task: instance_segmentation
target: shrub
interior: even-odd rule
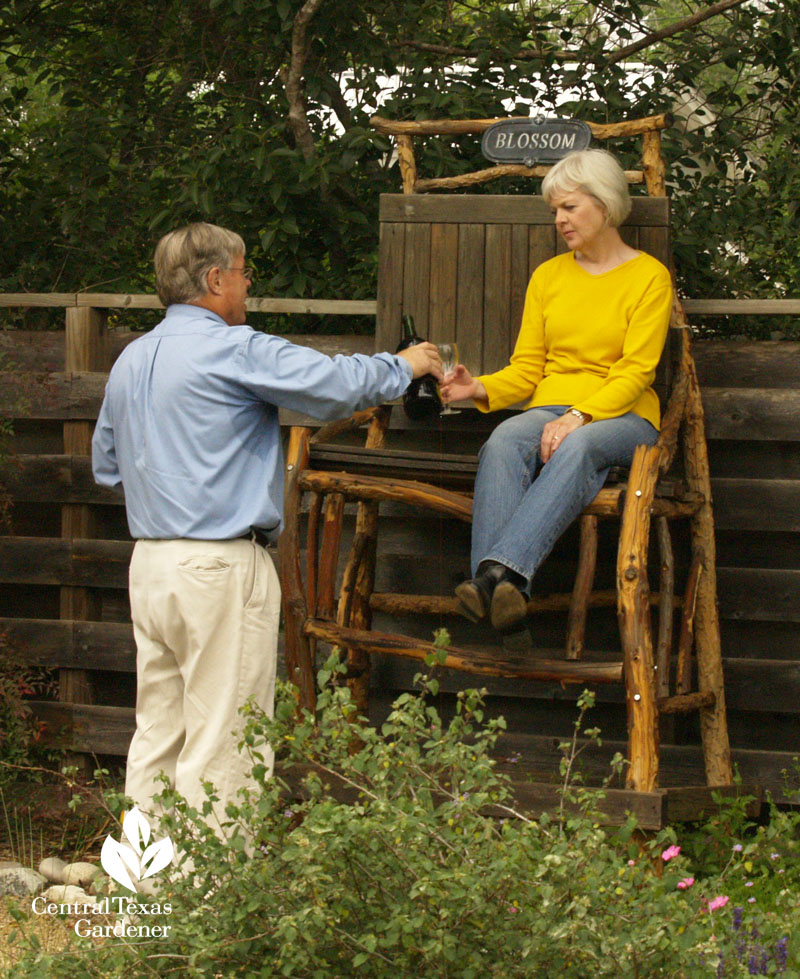
[[[770,830],[734,851],[719,875],[687,884],[692,869],[671,829],[647,841],[636,833],[633,819],[617,829],[601,827],[593,810],[597,794],[581,789],[580,809],[534,820],[515,810],[510,783],[495,767],[490,753],[504,728],[503,720],[485,720],[481,692],[461,692],[452,721],[446,725],[429,701],[437,682],[423,679],[421,693],[400,695],[380,731],[363,725],[357,718],[346,687],[331,684],[332,662],[323,672],[318,717],[298,716],[290,689],[280,688],[274,721],[251,708],[244,740],[260,789],[228,809],[229,822],[215,829],[212,822],[213,786],[200,813],[166,790],[160,801],[172,810],[161,825],[196,868],[165,885],[172,912],[148,921],[171,926],[167,939],[93,946],[79,939],[61,958],[30,951],[11,976],[110,976],[147,975],[281,977],[482,977],[682,977],[744,975],[756,941],[768,951],[770,975],[797,976],[798,902],[794,867],[784,889],[767,893],[756,914],[746,902],[750,877],[776,869],[763,861],[764,846],[775,846]],[[789,855],[795,848],[796,819],[785,815],[780,831]],[[267,780],[262,753],[267,741],[277,749],[276,776]]]

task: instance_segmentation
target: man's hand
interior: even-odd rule
[[[481,382],[473,377],[464,365],[460,364],[453,371],[448,373],[445,377],[440,390],[442,400],[445,404],[455,401],[463,401],[469,399],[487,401],[486,390]]]
[[[415,379],[427,374],[431,374],[439,381],[443,377],[440,354],[435,344],[426,341],[406,348],[396,355],[407,361],[410,365]]]

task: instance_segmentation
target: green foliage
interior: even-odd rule
[[[4,191],[0,291],[142,290],[151,287],[150,255],[159,234],[187,220],[207,219],[240,229],[260,274],[260,294],[359,298],[375,296],[378,195],[400,187],[390,142],[368,126],[375,109],[392,119],[486,117],[543,110],[601,122],[676,110],[676,125],[665,137],[675,218],[678,273],[686,295],[698,296],[796,294],[800,261],[794,228],[800,189],[797,132],[800,8],[778,0],[747,2],[622,58],[619,49],[692,13],[686,3],[631,0],[615,5],[578,2],[412,2],[397,5],[368,0],[342,5],[323,0],[305,27],[306,47],[298,39],[300,0],[258,5],[210,0],[141,0],[126,4],[80,0],[2,0],[0,8],[0,175]],[[456,174],[482,165],[477,138],[416,140],[421,175]],[[615,145],[627,163],[636,162],[639,141]],[[484,186],[477,191],[530,191],[531,183]],[[289,77],[296,74],[297,94],[291,113]]]
[[[459,694],[453,719],[446,725],[429,701],[438,692],[435,680],[422,680],[422,692],[399,696],[380,731],[359,721],[333,659],[323,670],[318,717],[296,716],[296,701],[288,688],[280,688],[274,721],[251,709],[243,744],[253,760],[258,789],[229,810],[224,843],[212,823],[213,786],[200,813],[166,790],[160,801],[173,809],[160,826],[195,867],[167,883],[158,901],[171,903],[171,914],[147,915],[147,923],[170,925],[169,938],[93,945],[81,940],[57,957],[32,947],[10,976],[162,976],[333,977],[337,976],[566,977],[687,977],[746,974],[748,956],[766,951],[771,975],[799,977],[800,907],[798,900],[797,817],[776,813],[775,828],[731,851],[722,871],[686,885],[692,866],[670,830],[648,841],[638,835],[633,819],[617,829],[601,827],[595,816],[596,794],[581,788],[581,803],[554,817],[531,818],[515,810],[508,779],[496,770],[490,754],[505,725],[484,718],[480,691]],[[277,749],[277,775],[268,780],[262,757],[267,741]],[[291,771],[303,777],[292,789],[282,779]]]

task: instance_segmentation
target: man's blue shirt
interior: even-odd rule
[[[272,530],[275,538],[282,522],[283,488],[283,459],[278,416],[281,406],[327,421],[401,395],[413,376],[407,361],[388,353],[330,357],[245,326],[229,326],[217,314],[198,306],[178,304],[168,307],[166,317],[155,329],[128,345],[112,368],[93,440],[93,471],[97,483],[124,490],[129,529],[134,538],[228,539],[238,537],[254,526]]]

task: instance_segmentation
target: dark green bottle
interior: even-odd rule
[[[423,421],[438,417],[442,409],[442,403],[439,395],[437,381],[433,375],[428,374],[411,381],[403,396],[403,404],[405,412],[411,420]],[[401,340],[395,352],[399,352],[409,347],[425,341],[416,334],[413,318],[410,314],[404,314],[401,319]]]

